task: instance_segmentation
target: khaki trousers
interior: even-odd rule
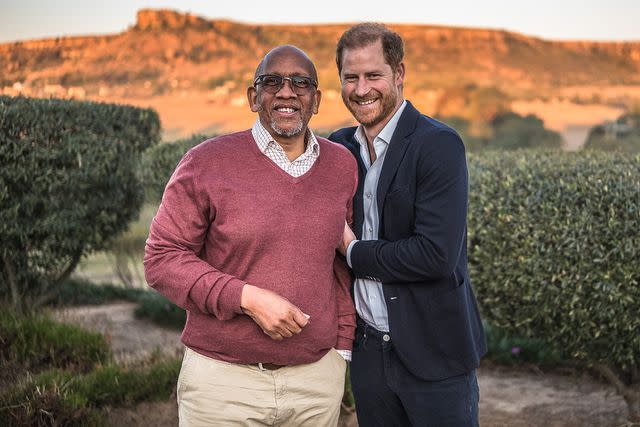
[[[177,387],[180,427],[221,426],[306,426],[321,427],[337,425],[344,388],[346,361],[332,348],[321,360],[310,364],[284,367],[274,370],[262,370],[256,365],[245,365],[229,363],[204,356],[186,347]]]

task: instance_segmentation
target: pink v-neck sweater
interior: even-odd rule
[[[341,240],[345,219],[351,216],[351,201],[357,185],[357,165],[346,148],[319,137],[320,155],[309,171],[298,178],[290,176],[259,151],[249,130],[206,140],[188,152],[177,167],[166,188],[158,211],[152,223],[145,251],[145,276],[148,284],[189,313],[181,338],[185,345],[206,356],[233,363],[272,363],[286,365],[309,363],[319,360],[331,347],[350,350],[355,326],[355,311],[350,295],[350,276],[344,261],[336,257],[336,250]],[[310,321],[300,334],[277,342],[269,338],[251,318],[243,313],[240,307],[241,292],[245,283],[271,290],[286,298],[310,316]]]

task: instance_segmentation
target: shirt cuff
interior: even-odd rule
[[[358,240],[352,240],[348,245],[345,257],[346,257],[347,263],[350,268],[352,268],[351,259],[351,252],[354,245],[354,244],[358,242]]]
[[[352,359],[352,352],[348,350],[342,350],[336,349],[336,351],[346,360],[344,361],[350,362]]]

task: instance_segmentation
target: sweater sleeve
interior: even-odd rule
[[[145,278],[148,284],[181,308],[191,311],[197,310],[212,315],[221,320],[228,320],[241,313],[240,302],[244,281],[218,270],[199,257],[211,222],[215,217],[215,209],[211,204],[202,186],[198,185],[199,171],[196,160],[189,151],[178,165],[165,189],[160,207],[151,225],[149,236],[146,242],[144,261]]]
[[[334,274],[337,280],[338,286],[337,292],[338,324],[338,339],[336,349],[341,350],[351,350],[355,334],[356,321],[355,314],[355,306],[351,294],[351,288],[352,278],[347,265],[345,259],[336,253],[336,257],[334,261]],[[347,209],[347,222],[351,227],[353,224],[353,197],[357,189],[357,166],[353,158],[353,164],[354,184],[352,192],[348,200]]]

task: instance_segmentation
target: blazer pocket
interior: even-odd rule
[[[468,288],[469,284],[464,279],[462,282],[455,287],[447,291],[433,295],[430,301],[430,308],[432,324],[430,326],[435,333],[439,350],[446,355],[451,356],[456,360],[464,359],[468,347],[467,344],[471,339],[469,327],[470,305]]]
[[[401,186],[403,187],[398,187],[390,189],[387,193],[385,197],[388,198],[392,198],[397,196],[398,195],[402,195],[403,193],[408,194],[409,190],[410,189],[406,186]]]

